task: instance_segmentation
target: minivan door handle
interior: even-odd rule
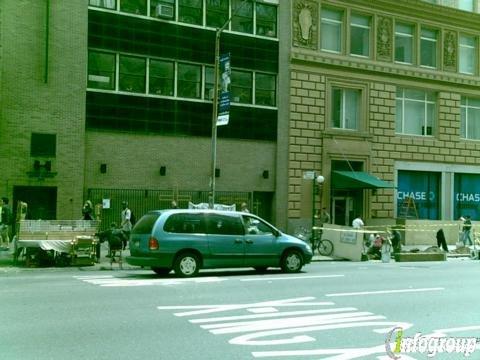
[[[246,239],[245,242],[249,244],[253,244],[253,240],[249,239]]]
[[[235,239],[234,241],[236,244],[241,243],[244,241],[241,239]]]

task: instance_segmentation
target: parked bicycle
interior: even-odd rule
[[[303,226],[298,226],[294,232],[294,236],[306,242],[310,242],[313,252],[317,251],[320,255],[325,256],[329,256],[333,253],[334,247],[333,243],[330,240],[322,238],[322,230],[314,230],[312,235],[312,231]]]

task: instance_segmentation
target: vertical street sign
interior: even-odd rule
[[[221,87],[217,121],[217,126],[227,125],[229,121],[230,99],[230,89],[229,89],[231,81],[230,53],[221,55],[219,60],[221,80]]]

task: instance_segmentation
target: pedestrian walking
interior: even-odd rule
[[[352,227],[355,229],[361,229],[364,225],[364,223],[360,215],[357,215],[355,219],[352,222]]]
[[[2,197],[0,200],[0,251],[8,251],[10,244],[9,233],[10,229],[9,228],[12,222],[12,212],[8,204],[10,200],[6,197]]]
[[[84,205],[82,209],[82,219],[85,220],[94,220],[94,214],[92,202],[89,200],[87,200]]]
[[[470,215],[466,215],[463,224],[462,232],[463,231],[462,241],[465,246],[474,244],[473,243],[471,237],[471,230],[472,226],[471,219]]]
[[[128,206],[128,203],[125,201],[122,202],[122,207],[123,209],[121,213],[121,228],[125,235],[125,237],[122,241],[123,245],[123,250],[125,250],[127,245],[127,242],[129,238],[132,227],[131,218],[131,211]]]

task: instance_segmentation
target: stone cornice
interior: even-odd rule
[[[467,87],[477,88],[480,87],[480,78],[477,76],[466,76],[455,73],[449,73],[412,66],[404,66],[391,63],[377,62],[370,60],[358,59],[353,57],[349,57],[330,54],[299,51],[292,50],[290,59],[293,64],[297,63],[312,66],[320,65],[337,68],[344,68],[350,71],[361,72],[373,74],[393,76],[399,78],[405,78],[435,83],[455,84]]]

